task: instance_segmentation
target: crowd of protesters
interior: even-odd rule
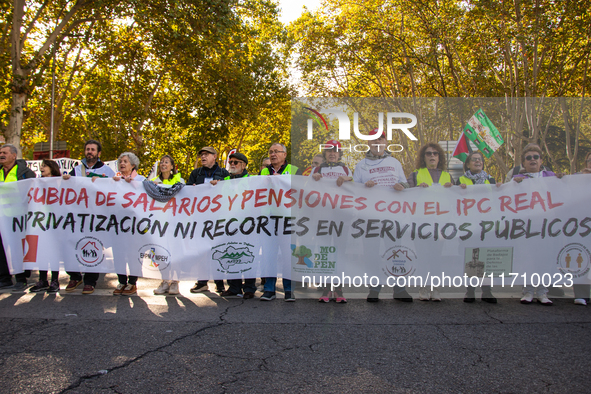
[[[368,188],[378,187],[391,188],[398,192],[411,187],[426,188],[438,184],[444,187],[458,186],[464,188],[472,185],[491,184],[501,185],[485,171],[484,154],[475,151],[468,156],[463,167],[464,172],[456,181],[447,170],[446,155],[438,143],[428,143],[421,147],[416,158],[415,170],[406,177],[401,163],[383,148],[387,141],[384,133],[374,130],[371,135],[381,134],[369,143],[369,149],[353,171],[342,162],[343,151],[340,143],[334,139],[325,143],[322,153],[312,157],[311,166],[303,170],[287,162],[287,149],[282,143],[273,143],[268,150],[269,156],[261,161],[259,176],[288,175],[310,176],[317,181],[322,178],[334,180],[339,187],[346,182],[357,182]],[[186,185],[215,184],[231,179],[250,177],[247,168],[249,160],[243,153],[237,152],[230,154],[228,159],[229,171],[218,165],[218,152],[213,147],[205,146],[197,153],[201,164],[194,169],[186,182],[178,171],[173,156],[163,155],[159,162],[157,176],[144,183],[162,193],[171,193]],[[99,141],[89,139],[84,146],[84,159],[68,174],[61,175],[58,165],[53,160],[43,160],[41,168],[42,177],[62,176],[67,181],[71,176],[97,178],[111,177],[116,181],[144,181],[145,177],[138,174],[139,160],[133,152],[124,152],[118,158],[118,172],[116,173],[100,159],[102,147]],[[542,164],[542,152],[538,144],[529,144],[522,150],[520,164],[508,172],[505,182],[522,182],[532,178],[562,176],[551,171]],[[0,149],[0,183],[13,182],[36,177],[35,173],[27,167],[26,161],[17,158],[17,148],[6,143]],[[228,286],[226,290],[223,280],[215,280],[216,292],[222,297],[255,298],[257,278],[227,279]],[[29,270],[15,275],[16,284],[12,280],[0,235],[0,288],[10,288],[14,291],[26,291],[31,274]],[[90,294],[94,292],[99,277],[98,273],[67,272],[69,280],[64,292],[73,292],[82,285],[82,294]],[[55,293],[59,291],[58,271],[52,271],[50,281],[47,271],[39,271],[39,280],[28,291]],[[551,305],[552,301],[548,297],[548,288],[525,286],[521,303],[528,304],[535,300],[544,305]],[[136,294],[138,277],[118,274],[118,284],[112,294],[129,296]],[[264,288],[259,300],[268,301],[276,299],[276,277],[260,278]],[[340,285],[331,291],[327,288],[323,289],[319,302],[347,303]],[[157,295],[179,295],[179,280],[164,280],[153,292]],[[575,305],[586,305],[589,301],[591,285],[574,285]],[[441,294],[438,288],[429,289],[420,287],[418,299],[422,301],[442,301]],[[412,302],[413,298],[404,287],[393,286],[393,298],[403,302]],[[291,280],[283,278],[284,301],[295,302],[295,293]],[[481,301],[494,304],[498,303],[489,286],[483,285]],[[204,279],[197,281],[190,290],[193,294],[209,291],[208,280]],[[378,302],[381,286],[369,288],[368,302]],[[468,287],[463,302],[472,303],[476,300],[474,287]],[[591,174],[591,152],[585,156],[585,167],[580,173]],[[276,250],[269,250],[265,258],[274,259],[283,245],[276,245]],[[291,256],[290,250],[281,250],[282,256]]]

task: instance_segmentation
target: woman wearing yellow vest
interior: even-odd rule
[[[160,159],[158,176],[150,180],[162,187],[170,187],[179,182],[184,184],[186,182],[177,171],[174,160],[170,155],[165,155]],[[179,280],[163,280],[157,289],[153,290],[155,295],[163,295],[167,293],[171,295],[179,295]]]
[[[484,171],[484,155],[478,151],[470,154],[467,158],[463,166],[465,173],[459,179],[457,183],[464,190],[468,185],[483,184],[495,184],[495,179]],[[497,303],[497,299],[492,294],[490,285],[482,285],[482,301],[490,303]],[[475,302],[475,287],[468,286],[466,294],[464,298],[464,302],[469,303]],[[497,187],[501,186],[498,183]]]
[[[454,181],[450,174],[446,171],[446,157],[442,148],[437,143],[428,143],[419,150],[415,165],[418,169],[413,172],[408,179],[409,187],[429,187],[435,184],[440,184],[447,188],[453,186]],[[428,292],[427,287],[421,287],[419,290],[419,300],[424,301],[441,301],[440,291],[435,287],[432,292]]]

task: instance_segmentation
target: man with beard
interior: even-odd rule
[[[217,163],[217,151],[212,147],[206,146],[199,150],[198,155],[200,158],[202,166],[192,171],[189,178],[187,185],[199,185],[207,182],[223,180],[231,174],[224,168],[221,168]],[[193,293],[198,293],[208,291],[207,280],[198,280],[190,290]],[[221,293],[225,291],[223,280],[215,280],[216,292]]]
[[[6,144],[0,148],[0,183],[17,181],[36,177],[35,173],[27,167],[26,161],[21,159],[17,159],[17,149],[14,145]],[[0,288],[7,288],[13,285],[1,237],[0,235]],[[27,286],[27,278],[30,277],[31,272],[27,269],[25,272],[15,275],[16,281],[13,291],[23,291]]]
[[[63,180],[68,180],[72,176],[85,177],[89,177],[93,178],[97,177],[106,178],[115,176],[115,171],[100,160],[102,147],[99,141],[91,140],[86,141],[84,149],[85,157],[81,160],[81,164],[73,168],[69,174],[63,175]],[[80,284],[84,283],[82,294],[89,294],[93,293],[100,273],[92,273],[86,272],[83,279],[81,272],[67,272],[70,276],[70,280],[66,288],[66,292],[73,292]]]

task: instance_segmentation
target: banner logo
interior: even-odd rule
[[[212,248],[212,259],[218,262],[220,267],[217,271],[225,273],[240,273],[248,271],[252,269],[252,264],[254,260],[254,255],[251,250],[255,246],[244,242],[230,242],[218,245]]]
[[[561,249],[557,257],[558,270],[564,274],[571,273],[574,278],[582,277],[588,274],[590,270],[591,260],[591,254],[587,248],[583,245],[578,243],[570,243]]]
[[[304,245],[295,246],[297,245],[291,243],[292,256],[296,258],[296,260],[292,259],[292,271],[300,273],[324,273],[328,274],[336,272],[336,258],[337,248],[334,246],[318,246],[314,252],[309,248]]]
[[[405,246],[397,245],[385,251],[382,257],[385,262],[385,266],[382,268],[384,273],[389,276],[396,277],[410,275],[416,271],[417,257],[415,252],[411,249]]]
[[[138,251],[138,260],[142,267],[146,268],[153,271],[162,271],[169,267],[171,260],[171,255],[169,251],[165,248],[159,245],[155,244],[148,244],[141,247]]]
[[[104,247],[101,241],[96,238],[92,237],[84,237],[77,242],[75,248],[76,252],[75,256],[78,262],[84,266],[89,267],[95,267],[99,265],[103,262],[104,258]]]
[[[26,235],[24,239],[22,239],[23,255],[24,255],[23,259],[23,263],[32,262],[37,262],[38,239],[38,235]]]

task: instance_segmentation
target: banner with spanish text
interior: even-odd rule
[[[221,182],[216,185],[185,186],[175,197],[164,203],[149,198],[141,182],[117,182],[112,179],[60,178],[33,179],[0,185],[0,231],[11,270],[14,274],[25,269],[61,270],[129,274],[152,278],[191,280],[282,276],[298,280],[322,276],[349,277],[350,281],[366,277],[385,285],[391,279],[416,277],[433,278],[472,276],[496,283],[511,280],[515,284],[538,282],[564,283],[568,276],[576,283],[589,283],[591,212],[587,199],[591,175],[575,175],[562,178],[529,179],[521,183],[444,188],[439,186],[401,190],[346,182],[339,188],[334,181],[297,176],[251,177]]]

